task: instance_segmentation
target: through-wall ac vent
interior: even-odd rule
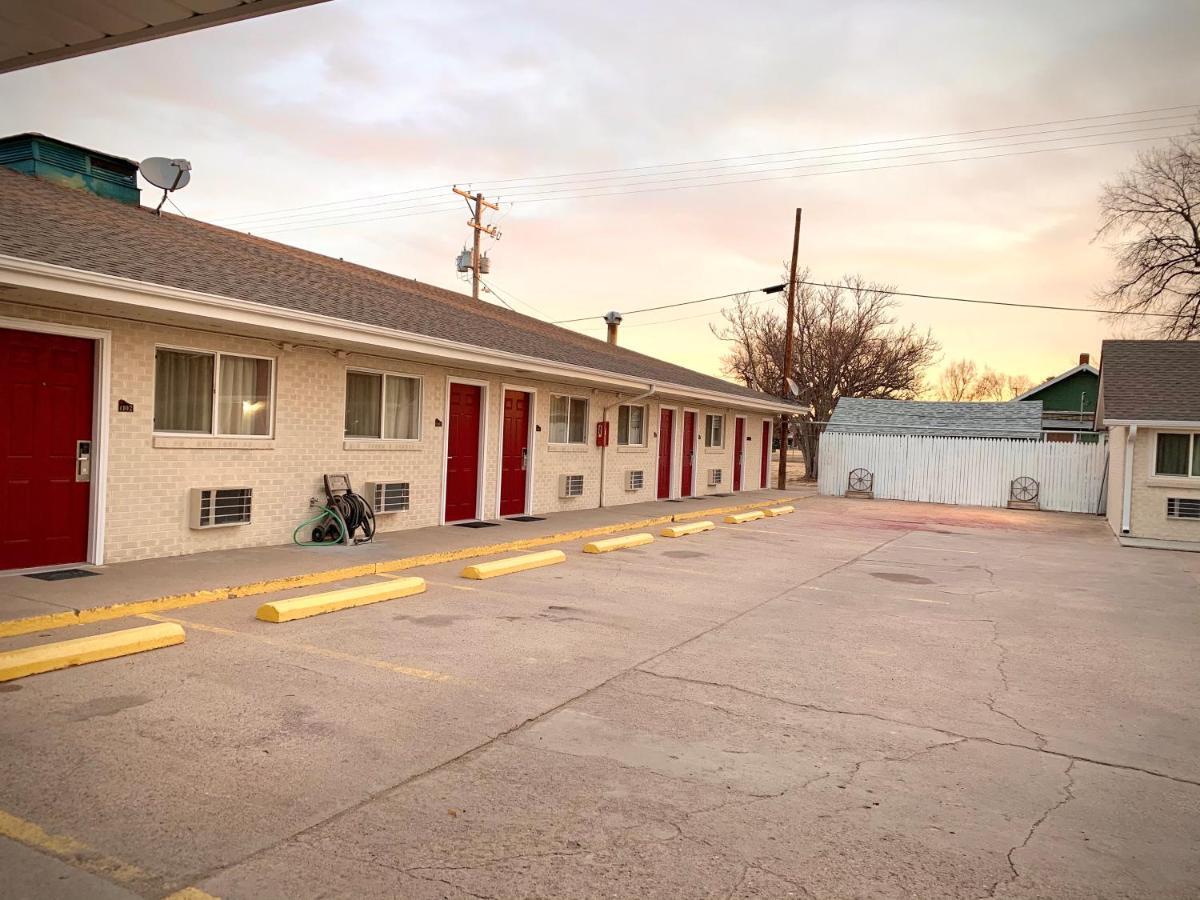
[[[723,473],[723,469],[710,469],[708,472],[708,486],[718,486],[722,484]]]
[[[1200,519],[1200,499],[1169,497],[1167,501],[1167,517],[1178,519]]]
[[[584,476],[580,474],[565,475],[565,474],[561,476],[560,485],[560,497],[567,498],[579,497],[583,495],[583,490]]]
[[[643,489],[644,485],[644,470],[629,470],[626,474],[626,491],[637,491]]]
[[[392,513],[410,510],[410,490],[408,482],[367,482],[366,487],[366,496],[372,504],[373,510],[377,513]]]
[[[252,496],[252,489],[248,487],[241,488],[193,488],[189,490],[189,526],[193,529],[204,529],[249,524],[251,520]]]

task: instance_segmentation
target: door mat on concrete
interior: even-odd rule
[[[715,493],[706,496],[712,497],[725,498],[733,496],[733,494],[729,493]]]
[[[454,523],[456,527],[477,528],[494,527],[500,524],[496,522],[474,521],[469,522],[464,522]]]
[[[25,576],[44,581],[55,581],[99,575],[101,573],[75,568],[37,573],[33,573]]]
[[[541,517],[528,516],[522,515],[524,516],[507,517],[507,521],[520,522],[534,522],[545,521],[545,519]]]

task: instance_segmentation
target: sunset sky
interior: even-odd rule
[[[752,156],[759,159],[607,175],[586,175],[496,186],[502,205],[502,241],[490,243],[491,282],[520,311],[556,320],[595,314],[595,322],[572,327],[603,337],[602,314],[750,289],[779,281],[790,246],[793,210],[804,207],[801,262],[820,281],[852,273],[908,291],[1028,303],[1088,306],[1110,273],[1110,252],[1095,242],[1097,192],[1153,141],[966,161],[962,157],[1166,136],[1187,130],[1200,100],[1200,4],[1193,2],[893,3],[401,3],[367,0],[334,0],[317,6],[0,76],[0,134],[34,130],[126,157],[183,156],[194,164],[192,184],[174,198],[186,214],[469,293],[454,271],[454,258],[468,237],[465,208],[443,186]],[[976,306],[912,299],[898,306],[899,321],[930,329],[944,347],[939,365],[960,357],[1037,380],[1065,369],[1111,334],[1131,331],[1092,315]],[[708,331],[722,303],[627,317],[622,344],[718,375],[722,345]],[[697,167],[726,182],[767,170],[774,180],[578,199],[578,194],[686,184]],[[972,145],[935,135],[1058,122],[979,135]],[[1192,110],[1115,115],[1191,104]],[[847,171],[949,159],[955,162]]]

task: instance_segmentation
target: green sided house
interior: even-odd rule
[[[799,408],[773,397],[438,288],[182,217],[156,214],[140,204],[136,163],[39,135],[0,139],[0,570],[119,561],[288,542],[328,474],[345,473],[376,508],[380,532],[766,487],[773,416]]]
[[[1052,442],[1079,443],[1096,443],[1100,437],[1094,426],[1094,415],[1098,396],[1099,372],[1090,363],[1090,354],[1082,353],[1078,365],[1016,397],[1016,401],[1040,401],[1042,405],[1042,425],[1043,439]]]
[[[1103,342],[1096,425],[1109,431],[1110,462],[1107,515],[1110,526],[1122,544],[1200,551],[1200,341],[1157,341],[1117,340]]]

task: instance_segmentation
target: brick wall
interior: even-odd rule
[[[605,506],[655,499],[660,400],[647,400],[646,447],[616,447],[618,394],[522,378],[519,384],[501,376],[359,353],[343,354],[305,347],[285,349],[279,342],[0,302],[0,316],[87,326],[112,332],[112,359],[105,545],[107,562],[289,542],[294,528],[309,515],[309,498],[324,498],[321,474],[346,472],[357,490],[370,481],[407,481],[410,485],[410,510],[378,517],[381,532],[432,525],[439,523],[444,433],[448,376],[485,382],[485,438],[482,518],[493,518],[498,514],[499,456],[504,386],[530,389],[535,393],[531,513],[540,514],[599,506],[602,456],[594,441],[595,425],[607,409],[613,441],[603,459]],[[268,439],[154,435],[153,430],[155,347],[161,345],[271,357],[275,362],[274,434]],[[353,441],[343,438],[346,367],[374,369],[422,378],[420,438],[411,442]],[[690,407],[697,411],[697,494],[732,491],[734,409]],[[188,489],[195,487],[253,487],[253,521],[250,525],[200,530],[187,527]],[[552,391],[587,397],[589,419],[584,446],[556,446],[549,443],[549,405]],[[762,415],[747,413],[744,489],[759,487]],[[704,416],[709,412],[726,416],[726,446],[714,450],[703,447]],[[584,475],[583,497],[559,498],[562,474]],[[625,473],[634,467],[645,471],[645,486],[639,492],[625,490]],[[680,417],[676,414],[673,496],[679,492]],[[725,481],[719,488],[707,486],[707,469],[722,467]],[[121,399],[134,405],[134,412],[117,412]]]
[[[1156,449],[1156,430],[1139,427],[1134,450],[1131,513],[1131,536],[1164,540],[1200,542],[1200,520],[1168,519],[1166,513],[1167,497],[1200,499],[1200,479],[1172,479],[1152,475]]]

